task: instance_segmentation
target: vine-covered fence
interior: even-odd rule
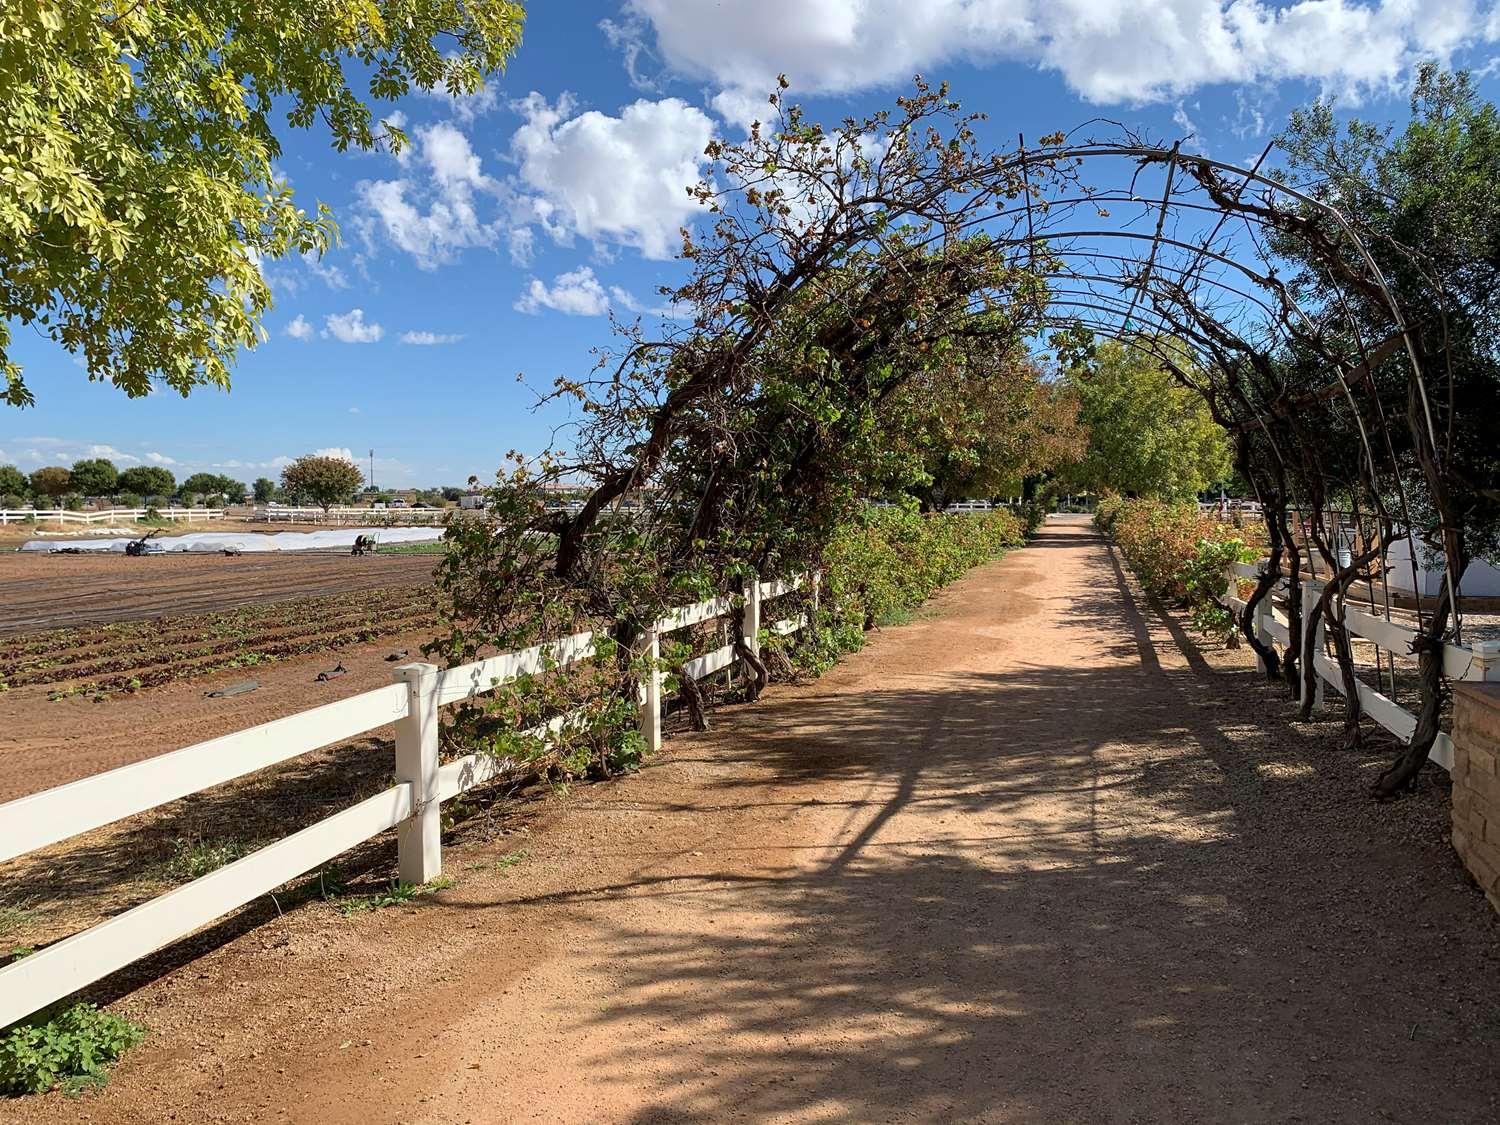
[[[1326,584],[1304,577],[1299,586],[1300,614],[1286,613],[1289,582],[1283,577],[1251,609],[1251,630],[1264,647],[1274,642],[1297,653],[1307,651],[1306,627],[1315,628],[1311,646],[1315,706],[1322,704],[1325,683],[1342,692],[1347,688],[1339,664],[1328,658],[1325,619],[1318,611]],[[1418,646],[1419,631],[1333,599],[1333,610],[1350,638],[1370,642],[1382,652],[1409,660]],[[1475,641],[1466,645],[1449,643],[1442,646],[1442,673],[1449,682],[1500,682],[1500,641]],[[1417,716],[1375,687],[1355,677],[1353,684],[1362,712],[1407,745],[1416,733]],[[1239,596],[1242,581],[1259,583],[1269,564],[1264,560],[1254,564],[1232,563],[1226,568],[1224,601],[1238,618],[1250,604]],[[1429,758],[1451,772],[1454,762],[1453,745],[1448,733],[1438,732]],[[1263,673],[1266,669],[1263,659],[1257,654],[1257,666]],[[1303,630],[1294,637],[1293,628]]]
[[[221,917],[389,829],[396,828],[400,879],[413,885],[431,881],[441,873],[441,803],[516,770],[516,762],[480,751],[443,764],[438,753],[441,708],[482,695],[524,677],[570,667],[596,655],[595,634],[586,632],[447,669],[420,662],[395,669],[396,683],[0,805],[0,863],[313,751],[395,724],[395,785],[241,859],[0,969],[0,1029],[24,1018]],[[661,637],[724,617],[736,609],[732,599],[722,597],[675,609],[656,621],[640,640],[649,657],[639,683],[640,730],[648,750],[660,748],[664,677],[657,659]],[[758,656],[763,604],[807,586],[806,577],[746,583],[745,644]],[[695,678],[733,667],[738,658],[731,644],[711,651],[684,666]],[[544,740],[567,726],[575,713],[563,713],[523,733]],[[809,624],[806,614],[764,625],[764,632],[791,637]],[[816,607],[817,578],[811,592]]]

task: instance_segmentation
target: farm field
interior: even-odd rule
[[[221,555],[173,555],[146,557],[0,554],[0,636],[80,626],[218,611],[320,595],[346,594],[392,587],[418,588],[430,583],[435,559],[429,554],[398,554],[352,557],[345,553],[308,553],[228,557]]]

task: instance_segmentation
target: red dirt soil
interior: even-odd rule
[[[678,737],[641,773],[484,818],[490,839],[461,830],[444,855],[458,886],[407,906],[342,920],[323,905],[268,914],[228,943],[181,949],[117,1006],[153,1029],[101,1095],[73,1102],[53,1095],[4,1105],[9,1121],[427,1123],[546,1121],[1493,1122],[1500,1113],[1500,944],[1495,917],[1455,864],[1446,840],[1445,782],[1433,773],[1407,802],[1378,807],[1362,794],[1381,757],[1331,752],[1330,725],[1293,728],[1278,689],[1254,680],[1243,653],[1205,652],[1141,597],[1110,551],[1079,524],[1055,521],[1033,546],[963,578],[912,625],[887,631],[816,683],[773,687],[759,704],[719,711],[712,732]]]
[[[310,596],[379,588],[430,584],[436,559],[431,555],[399,554],[353,557],[343,554],[302,552],[228,557],[221,555],[166,555],[132,558],[121,555],[88,555],[0,554],[0,635],[90,624],[212,611]]]
[[[418,646],[432,637],[430,631],[391,637],[375,643],[354,646],[285,661],[259,668],[231,670],[134,694],[119,694],[97,704],[82,696],[50,700],[47,687],[19,688],[0,694],[0,803],[261,723],[391,683],[395,664],[384,657],[404,649],[410,654],[401,663],[424,660]],[[261,684],[256,691],[223,698],[206,698],[207,691],[250,680]],[[348,673],[327,682],[316,682],[316,674],[342,663]]]

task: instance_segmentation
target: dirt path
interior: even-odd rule
[[[758,705],[719,712],[713,733],[679,737],[640,775],[504,814],[485,839],[462,839],[446,854],[459,885],[411,908],[343,920],[318,907],[271,919],[133,993],[120,1004],[154,1029],[101,1099],[15,1102],[16,1120],[328,1122],[679,1121],[1494,1121],[1500,1109],[1500,946],[1492,913],[1453,867],[1435,787],[1393,811],[1359,796],[1373,759],[1333,754],[1317,733],[1291,729],[1273,689],[1254,684],[1237,655],[1207,662],[1175,623],[1140,604],[1109,552],[1080,525],[1054,522],[1032,547],[970,574],[912,625],[885,633],[814,685],[776,688]]]

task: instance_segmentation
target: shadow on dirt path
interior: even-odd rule
[[[439,965],[334,1022],[315,1015],[317,957],[302,957],[290,980],[244,986],[242,997],[286,1013],[281,1045],[251,1031],[218,1048],[214,1076],[170,1088],[172,1041],[153,1047],[96,1108],[130,1120],[171,1109],[181,1119],[356,1122],[621,1121],[1494,1121],[1500,1109],[1500,952],[1493,917],[1447,857],[1436,790],[1393,812],[1360,796],[1370,765],[1288,725],[1285,705],[1234,661],[1197,649],[1173,618],[1144,602],[1109,550],[1082,524],[1054,520],[1033,545],[958,582],[922,620],[885,635],[815,684],[774,689],[759,705],[720,712],[715,732],[675,740],[660,761],[627,782],[579,791],[533,832],[524,878],[472,883],[362,939],[370,976],[401,953],[433,956]],[[206,957],[209,981],[256,973],[265,960]]]

